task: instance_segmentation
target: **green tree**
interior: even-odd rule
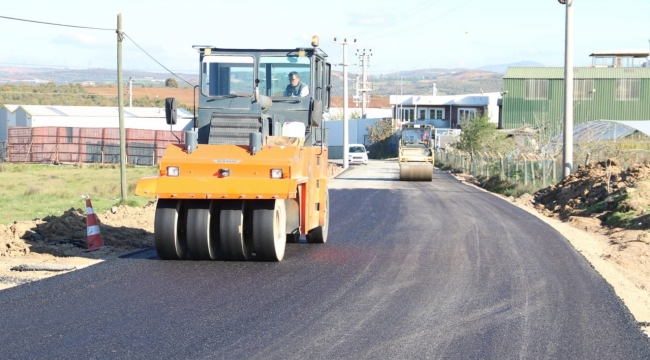
[[[172,78],[167,78],[165,81],[165,86],[167,87],[178,88],[178,83],[176,79]]]
[[[390,138],[396,133],[392,118],[384,118],[367,127],[368,135],[368,140],[371,144],[369,147],[369,157],[376,159],[384,158],[396,155],[391,147]]]
[[[509,152],[513,150],[515,146],[511,137],[506,139],[506,135],[498,132],[494,124],[489,122],[489,116],[482,114],[478,116],[461,119],[461,134],[459,140],[453,145],[458,149],[467,152],[472,157],[481,152]]]

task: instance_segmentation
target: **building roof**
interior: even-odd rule
[[[385,97],[371,97],[367,108],[390,108],[389,99]],[[343,96],[337,96],[333,95],[331,99],[331,105],[329,106],[336,107],[343,107]],[[348,103],[350,108],[357,107],[361,108],[361,104],[355,103],[353,100],[353,96],[349,96]]]
[[[38,105],[8,105],[1,106],[0,109],[5,108],[13,114],[18,108],[22,108],[26,112],[32,116],[56,116],[79,117],[115,117],[119,115],[118,107],[79,106],[60,106]],[[124,117],[143,118],[156,118],[165,117],[165,109],[152,107],[124,107]],[[183,109],[179,108],[177,110],[178,116],[182,118],[193,117],[192,114]]]
[[[496,92],[491,93],[477,94],[453,95],[438,96],[426,95],[390,95],[390,105],[404,105],[411,106],[416,105],[420,106],[427,105],[433,106],[440,105],[456,105],[479,106],[489,105],[491,101],[496,103],[496,99],[500,98],[500,93]]]
[[[650,51],[643,49],[629,49],[625,50],[616,50],[599,52],[595,52],[589,55],[590,56],[627,56],[642,57],[646,57],[650,56]]]
[[[650,78],[650,67],[574,67],[574,79],[597,79],[644,78]],[[564,67],[509,67],[503,79],[564,79]]]

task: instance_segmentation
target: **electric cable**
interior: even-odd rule
[[[123,35],[130,40],[143,52],[153,60],[159,65],[169,72],[169,73],[173,75],[184,82],[193,87],[196,85],[194,84],[193,84],[182,78],[173,72],[163,65],[157,60],[147,52],[134,41],[126,32],[122,32]]]
[[[116,29],[114,28],[101,28],[93,27],[81,26],[65,24],[46,22],[26,19],[25,19],[3,16],[0,15],[0,18],[19,21],[35,23],[40,24],[58,26],[76,28],[88,29],[95,30],[112,31],[116,31]]]

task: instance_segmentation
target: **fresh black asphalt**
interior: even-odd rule
[[[650,343],[613,290],[558,232],[526,212],[490,194],[462,184],[445,173],[435,171],[432,183],[398,182],[395,162],[372,162],[367,166],[355,166],[330,183],[330,235],[327,244],[288,244],[285,259],[281,263],[232,262],[160,261],[152,250],[0,292],[0,358],[97,359],[167,358],[174,359],[220,358],[233,359],[619,359],[650,359]]]

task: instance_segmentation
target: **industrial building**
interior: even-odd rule
[[[603,120],[650,120],[650,68],[647,61],[649,53],[646,49],[637,51],[614,51],[591,53],[593,67],[574,67],[574,125],[579,125],[590,121]],[[526,125],[536,128],[549,128],[553,134],[561,133],[564,115],[564,67],[510,67],[504,77],[504,87],[502,103],[502,112],[499,128],[515,129]]]

